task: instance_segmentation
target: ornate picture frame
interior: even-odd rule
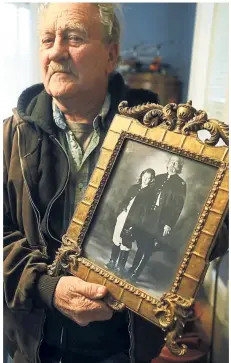
[[[83,199],[78,206],[54,262],[49,268],[49,275],[68,273],[79,277],[86,281],[107,285],[110,294],[104,300],[117,311],[126,307],[167,331],[167,345],[174,354],[183,355],[186,351],[186,346],[177,346],[176,337],[180,336],[185,322],[191,317],[197,292],[203,280],[209,264],[209,256],[228,209],[228,126],[218,120],[208,119],[206,112],[196,110],[190,101],[185,104],[169,104],[164,107],[156,104],[147,104],[130,108],[124,100],[119,106],[119,114],[115,116],[101,148],[101,153]],[[164,188],[171,188],[171,207],[167,206],[163,215],[168,216],[168,220],[160,214]],[[120,255],[116,257],[118,265],[119,258],[125,256],[125,264],[119,270],[111,257],[114,244],[116,250],[120,249]],[[140,267],[146,257],[145,263],[138,278],[129,273],[135,261]],[[208,130],[211,137],[204,141],[199,140],[198,130]],[[223,146],[214,146],[220,138],[224,141]],[[177,161],[177,166],[170,168],[174,156]],[[154,276],[158,276],[156,285],[152,284]],[[149,244],[141,242],[143,234]],[[133,209],[132,218],[128,217]]]

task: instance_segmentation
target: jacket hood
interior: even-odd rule
[[[18,99],[17,110],[18,115],[22,120],[33,123],[49,134],[56,134],[57,128],[56,124],[53,121],[52,98],[46,91],[43,84],[42,83],[36,84],[24,90]],[[118,73],[114,71],[109,78],[108,92],[112,95],[111,100],[111,106],[109,112],[108,119],[109,123],[117,110],[118,104],[124,97],[127,88],[124,83],[122,76]]]

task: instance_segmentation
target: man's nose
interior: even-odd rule
[[[64,43],[62,39],[58,38],[56,38],[52,48],[50,49],[49,58],[51,61],[55,61],[57,62],[59,61],[68,59],[69,55],[68,48],[66,44]]]

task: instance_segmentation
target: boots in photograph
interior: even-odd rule
[[[132,274],[130,278],[130,279],[132,282],[136,282],[141,273],[146,265],[150,257],[150,256],[146,254],[147,255],[144,255],[140,262]]]
[[[138,249],[135,255],[132,266],[127,270],[126,275],[127,278],[130,278],[132,274],[133,274],[135,270],[138,266],[143,256],[143,252],[142,252]]]
[[[122,278],[124,273],[125,267],[125,265],[127,261],[128,257],[130,251],[122,251],[121,249],[119,259],[117,264],[115,272],[119,274]]]
[[[118,246],[113,243],[113,247],[112,248],[110,261],[105,265],[107,269],[112,270],[115,268],[115,265],[117,261],[120,251],[120,246]]]

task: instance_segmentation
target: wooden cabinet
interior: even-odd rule
[[[159,103],[164,106],[169,103],[180,103],[181,91],[181,84],[179,80],[175,77],[161,74],[157,73],[150,73],[128,73],[124,75],[124,79],[129,86],[133,88],[141,88],[150,90],[158,94],[159,99]]]

